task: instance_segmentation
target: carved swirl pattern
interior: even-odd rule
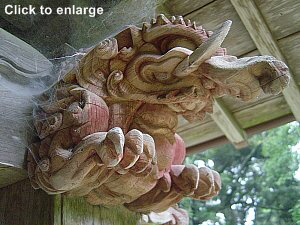
[[[198,168],[193,165],[182,165],[185,155],[184,141],[176,134],[177,118],[179,114],[190,121],[204,118],[206,114],[212,112],[214,98],[226,95],[237,97],[243,100],[254,100],[262,91],[272,95],[280,92],[288,83],[288,70],[285,64],[269,56],[251,57],[240,59],[227,55],[225,49],[220,47],[227,34],[231,23],[227,21],[219,30],[212,34],[189,20],[185,21],[182,17],[174,17],[170,20],[161,14],[150,23],[145,23],[141,29],[131,25],[112,38],[102,41],[83,57],[78,65],[71,71],[49,91],[38,98],[39,106],[35,111],[34,118],[38,141],[31,146],[32,152],[28,157],[28,170],[32,185],[36,188],[41,188],[50,194],[62,193],[71,196],[83,196],[90,204],[124,205],[131,210],[139,212],[162,212],[173,206],[185,196],[200,200],[208,200],[219,193],[221,186],[221,181],[218,173],[208,168]]]

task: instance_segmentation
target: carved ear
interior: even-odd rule
[[[135,26],[128,26],[127,28],[116,35],[115,38],[117,39],[119,50],[120,50],[125,47],[127,48],[132,47],[137,47],[139,48],[143,43],[143,41],[140,34],[141,30]]]
[[[258,96],[262,91],[267,94],[278,94],[288,85],[289,77],[288,67],[282,62],[277,60],[273,57],[269,56],[263,56],[247,57],[239,59],[233,56],[215,56],[203,63],[198,71],[211,80],[228,85],[233,89],[236,90],[236,95],[245,101],[251,100]]]

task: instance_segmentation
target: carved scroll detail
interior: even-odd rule
[[[39,141],[32,145],[33,155],[29,155],[28,171],[34,187],[41,188],[50,194],[61,193],[71,196],[84,196],[89,203],[110,205],[123,204],[131,210],[139,212],[161,212],[168,209],[185,197],[189,197],[200,200],[207,200],[217,195],[221,187],[221,181],[218,173],[208,168],[198,168],[192,165],[182,165],[185,155],[184,141],[176,134],[177,116],[182,114],[187,120],[203,119],[207,113],[211,113],[214,98],[226,95],[237,97],[244,101],[253,100],[262,92],[269,94],[278,94],[288,83],[289,77],[288,70],[285,64],[269,56],[250,57],[241,59],[226,54],[225,49],[220,47],[229,30],[231,22],[227,21],[220,29],[213,34],[180,17],[173,17],[169,20],[161,14],[149,24],[145,23],[141,29],[131,25],[112,38],[103,41],[90,50],[72,70],[48,92],[39,98],[34,120]]]

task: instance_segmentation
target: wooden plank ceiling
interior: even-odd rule
[[[185,0],[165,0],[164,5],[165,9],[169,15],[182,15],[187,19],[194,21],[208,30],[213,30],[220,26],[224,21],[229,19],[233,21],[232,27],[223,45],[228,50],[228,54],[235,55],[239,57],[259,55],[272,55],[281,60],[286,62],[290,69],[292,78],[289,87],[281,94],[277,96],[271,96],[263,95],[259,101],[249,103],[241,102],[229,97],[224,97],[216,101],[214,114],[206,117],[203,121],[189,123],[181,117],[177,132],[183,137],[188,148],[195,152],[204,150],[213,145],[207,144],[215,141],[215,143],[225,143],[219,140],[225,137],[238,148],[244,147],[247,143],[247,133],[250,129],[252,135],[255,128],[261,131],[262,124],[275,124],[275,120],[284,123],[294,120],[300,120],[300,59],[300,0],[294,0],[285,1],[277,0]],[[276,122],[277,126],[281,123]]]
[[[181,118],[177,132],[184,138],[186,145],[194,151],[207,149],[208,143],[221,143],[220,139],[228,139],[238,148],[245,146],[247,142],[247,135],[257,127],[272,121],[288,122],[295,119],[300,120],[300,93],[299,89],[300,79],[300,0],[294,0],[284,1],[280,0],[163,0],[162,6],[158,9],[170,15],[181,15],[203,26],[208,30],[214,30],[221,25],[224,21],[229,19],[233,21],[232,27],[223,45],[228,50],[228,54],[239,56],[250,56],[262,54],[272,55],[286,62],[291,69],[292,79],[290,87],[278,96],[261,96],[260,101],[248,103],[241,102],[229,97],[218,99],[215,105],[215,113],[201,121],[190,123]],[[126,24],[139,23],[137,19],[148,20],[154,13],[154,0],[140,1],[129,1],[115,0],[113,4],[109,6],[110,10],[102,17],[82,21],[79,17],[61,17],[54,15],[44,17],[24,18],[21,22],[19,17],[9,17],[0,12],[0,27],[21,38],[50,58],[73,53],[65,43],[76,49],[85,45],[88,46],[110,34],[119,30]],[[62,5],[61,1],[47,1],[53,7],[58,4],[64,6],[78,1],[73,0],[67,1]],[[81,4],[97,4],[93,1],[82,0]],[[26,4],[32,0],[15,0]],[[43,0],[36,0],[36,4],[42,4]],[[3,0],[5,4],[9,4],[10,0]],[[140,19],[141,11],[144,17]],[[101,2],[100,7],[105,4]]]

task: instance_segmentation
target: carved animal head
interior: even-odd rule
[[[207,112],[212,112],[213,98],[228,95],[237,97],[244,101],[255,99],[262,91],[268,94],[278,94],[287,84],[289,79],[288,68],[284,63],[269,56],[259,56],[240,59],[226,54],[226,50],[220,47],[230,29],[231,21],[227,21],[214,33],[205,31],[201,26],[197,26],[188,20],[184,21],[182,17],[174,17],[170,20],[163,15],[159,15],[156,19],[151,19],[151,24],[145,23],[141,29],[134,26],[130,26],[115,36],[102,42],[86,55],[77,68],[66,77],[65,81],[76,80],[80,85],[101,96],[105,97],[107,102],[126,101],[139,101],[152,104],[165,104],[175,112],[182,115],[189,120],[197,118],[203,118]]]

